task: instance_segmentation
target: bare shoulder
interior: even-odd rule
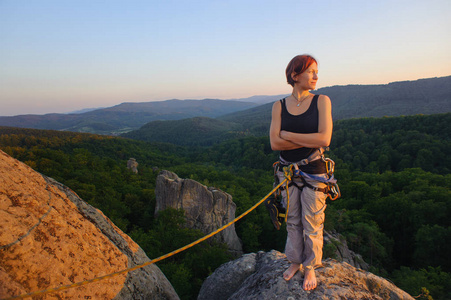
[[[281,102],[282,101],[278,100],[274,102],[272,108],[273,113],[275,111],[280,111],[282,106],[281,107]]]
[[[321,95],[323,94],[319,95],[318,101],[321,102],[326,103],[324,102],[329,102],[329,104],[331,100],[330,99],[327,95]]]
[[[318,107],[329,107],[331,106],[331,102],[330,98],[326,95],[319,95],[318,102]]]

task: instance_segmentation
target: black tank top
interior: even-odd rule
[[[297,133],[317,133],[318,131],[319,114],[318,109],[318,101],[319,95],[315,95],[312,100],[310,105],[306,112],[299,115],[293,115],[289,113],[286,107],[286,98],[280,100],[282,109],[281,116],[281,130]],[[301,148],[290,150],[283,150],[279,153],[283,159],[290,162],[296,162],[306,158],[317,149],[302,147]],[[299,168],[304,172],[312,174],[321,174],[327,172],[325,162],[319,159]]]

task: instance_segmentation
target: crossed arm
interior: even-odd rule
[[[272,150],[290,150],[302,147],[315,148],[329,146],[331,138],[333,125],[331,111],[331,103],[329,97],[321,95],[318,100],[319,121],[318,126],[318,132],[306,134],[296,133],[281,130],[281,109],[282,109],[280,101],[275,102],[272,109],[272,117],[270,129],[270,141]]]

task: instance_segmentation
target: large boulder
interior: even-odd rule
[[[162,210],[169,208],[183,209],[187,223],[187,227],[200,230],[207,235],[235,219],[236,205],[232,200],[232,196],[216,188],[208,187],[190,179],[181,179],[174,173],[163,169],[158,176],[156,182],[156,205],[155,214]],[[242,254],[242,244],[236,233],[234,224],[213,237],[218,241],[227,244],[229,250],[233,253],[238,256]]]
[[[199,293],[198,300],[255,299],[261,300],[270,299],[310,300],[337,299],[372,299],[376,300],[397,299],[406,299],[413,300],[414,298],[385,279],[363,270],[354,267],[345,262],[341,262],[331,259],[323,260],[323,267],[316,269],[318,287],[312,291],[304,291],[302,287],[303,279],[303,272],[299,272],[289,281],[285,281],[282,276],[283,272],[288,268],[290,264],[285,255],[277,251],[273,250],[267,253],[261,252],[247,254],[236,260],[224,264],[205,280]]]
[[[0,298],[4,298],[71,284],[120,271],[150,261],[142,249],[129,237],[118,228],[100,211],[86,203],[67,187],[34,171],[29,167],[0,151]],[[136,270],[82,286],[44,295],[42,299],[180,299],[167,279],[157,266],[152,264]]]

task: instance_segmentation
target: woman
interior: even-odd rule
[[[318,148],[329,146],[332,133],[331,103],[329,97],[322,95],[316,96],[309,91],[315,89],[318,78],[318,69],[317,62],[311,55],[298,55],[291,60],[286,69],[287,81],[293,88],[291,95],[274,103],[272,110],[272,118],[270,130],[270,139],[272,150],[280,150],[280,164],[287,165],[314,156]],[[299,177],[295,177],[291,180],[296,184],[289,186],[289,197],[287,223],[287,238],[285,252],[292,265],[283,274],[284,279],[288,281],[302,268],[304,269],[304,279],[303,286],[304,290],[313,290],[318,286],[314,269],[321,266],[323,239],[323,229],[326,194],[305,186],[303,179]],[[315,159],[307,164],[298,166],[302,172],[316,176],[326,178],[327,169],[325,162],[321,159]],[[327,184],[308,178],[303,178],[312,187],[324,188]],[[282,191],[284,204],[287,208],[286,191]],[[279,179],[284,180],[283,172],[278,171]]]

